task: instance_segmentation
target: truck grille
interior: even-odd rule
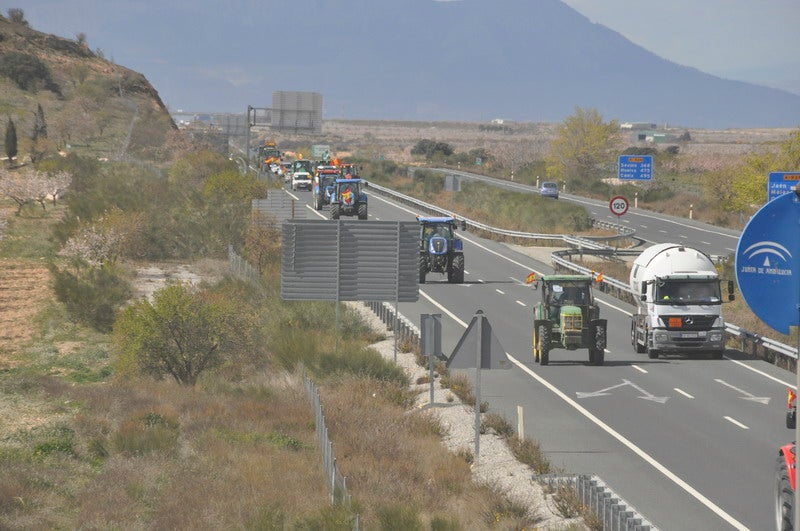
[[[672,316],[661,316],[660,319],[667,330],[705,331],[707,331],[711,329],[717,317],[716,315],[674,315]]]

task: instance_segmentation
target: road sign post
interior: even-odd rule
[[[628,200],[623,196],[616,196],[610,199],[609,208],[612,213],[619,217],[623,215],[628,211],[629,205]]]
[[[621,180],[652,180],[653,174],[653,159],[652,155],[620,155],[618,158],[618,178]]]
[[[788,334],[791,326],[800,326],[800,186],[794,188],[794,193],[784,193],[766,204],[751,218],[741,235],[737,248],[735,265],[738,284],[743,297],[753,312],[768,325],[780,333]],[[794,488],[794,529],[800,529],[800,488]],[[795,364],[796,380],[795,387],[800,390],[800,357]],[[795,426],[795,442],[800,444],[800,422]],[[800,355],[800,333],[798,333],[798,355]]]
[[[781,195],[792,191],[794,187],[800,183],[800,172],[794,171],[796,172],[770,172],[767,184],[767,200],[768,202],[773,200]]]

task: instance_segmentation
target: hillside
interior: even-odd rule
[[[167,133],[175,126],[157,92],[142,74],[119,65],[90,50],[84,42],[62,38],[37,31],[24,22],[14,22],[0,15],[0,114],[4,116],[0,135],[5,136],[7,116],[15,122],[22,162],[31,150],[31,139],[37,106],[42,105],[47,129],[47,138],[38,140],[38,149],[50,152],[61,150],[81,152],[89,148],[92,153],[109,158],[120,158],[154,151],[164,144]]]

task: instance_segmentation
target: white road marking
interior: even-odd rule
[[[674,388],[675,391],[684,396],[691,399],[694,399],[694,396],[678,388]]]
[[[684,235],[679,235],[679,237],[684,239],[688,239],[688,237]]]
[[[306,205],[306,209],[307,208],[312,212],[317,215],[321,218],[323,219],[327,219],[324,215],[317,211],[311,206],[310,205]]]
[[[631,367],[647,375],[648,371],[636,365],[631,365]]]
[[[725,355],[724,358],[745,368],[783,385],[790,388],[796,389],[795,385],[783,381],[764,372],[749,366],[737,360],[734,360]],[[530,267],[503,255],[471,239],[462,236],[463,239],[480,248],[505,260],[521,267],[529,271],[533,271]],[[613,304],[607,302],[598,298],[597,301],[626,315],[633,316],[631,313]],[[375,196],[377,199],[416,216],[417,214],[411,210],[382,198]],[[716,233],[713,231],[705,231],[721,235],[730,236],[722,233]],[[725,248],[730,251],[735,253],[735,249],[729,248]],[[541,275],[541,272],[533,270],[537,275]],[[663,233],[668,233],[664,230],[659,231]],[[658,219],[654,216],[647,216],[656,219]],[[637,367],[637,369],[644,371],[643,369]],[[701,231],[706,229],[697,229]]]
[[[707,245],[711,245],[710,242],[702,241],[701,242],[702,244]]]
[[[749,429],[749,427],[734,419],[728,416],[724,416],[723,418],[727,420],[733,424],[743,429]]]
[[[505,295],[505,291],[504,293],[503,291],[499,289],[495,289],[496,292],[502,295]]]
[[[714,513],[738,530],[746,531],[748,528],[730,515],[639,447],[604,422],[548,381],[539,375],[510,354],[506,352],[508,359],[524,372],[536,380],[577,411],[617,440],[671,481],[696,499]],[[435,306],[464,328],[467,328],[467,324],[452,313],[444,306],[420,289],[419,293]]]
[[[520,305],[524,307],[528,306],[525,303],[518,300],[515,301],[515,302]]]
[[[649,228],[645,225],[641,225],[640,223],[640,227],[645,229]]]
[[[666,234],[668,232],[665,230],[659,229],[659,232]]]

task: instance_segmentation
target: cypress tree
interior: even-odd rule
[[[40,138],[47,138],[48,134],[47,129],[47,125],[45,120],[43,108],[42,108],[41,104],[37,104],[37,110],[35,114],[34,128],[33,131],[32,138],[34,141]]]
[[[16,127],[12,119],[9,116],[7,124],[5,139],[5,152],[8,158],[8,164],[12,165],[12,159],[17,155],[18,151]]]

